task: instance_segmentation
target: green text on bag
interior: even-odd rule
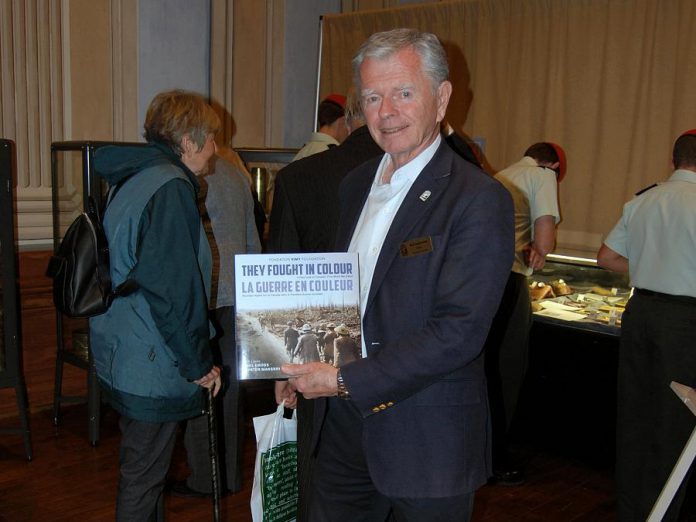
[[[298,489],[297,484],[297,442],[284,442],[263,453],[261,457],[262,477],[263,477],[262,486],[263,518],[264,522],[289,522],[295,520],[296,514]]]

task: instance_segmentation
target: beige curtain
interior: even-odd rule
[[[351,82],[350,58],[362,41],[373,32],[407,25],[436,33],[443,42],[449,55],[454,93],[446,116],[453,126],[470,136],[486,138],[486,157],[493,172],[519,159],[529,144],[546,139],[563,145],[568,155],[568,175],[559,189],[563,219],[559,231],[557,251],[593,255],[620,215],[622,205],[638,190],[670,175],[671,144],[680,132],[696,127],[696,99],[692,87],[696,69],[692,30],[696,23],[696,3],[692,0],[468,0],[324,17],[320,92],[346,91]]]

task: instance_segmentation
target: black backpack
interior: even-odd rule
[[[113,290],[110,274],[110,266],[108,242],[102,225],[102,221],[93,198],[89,196],[85,211],[75,219],[67,230],[59,247],[49,262],[46,275],[53,279],[53,297],[56,308],[69,317],[91,317],[106,312],[114,298],[132,293],[137,289],[137,283],[130,278]],[[109,195],[109,202],[121,183]]]

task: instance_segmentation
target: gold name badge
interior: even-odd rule
[[[428,237],[415,238],[402,243],[400,247],[400,255],[403,257],[409,257],[434,251],[431,236],[426,236]]]

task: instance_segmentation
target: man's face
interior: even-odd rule
[[[431,144],[439,132],[439,123],[444,117],[451,90],[451,84],[447,81],[441,83],[433,93],[432,81],[422,71],[421,58],[413,48],[406,48],[382,60],[366,58],[360,67],[361,93],[366,121],[371,134],[379,146],[392,157],[395,169],[405,165]]]

